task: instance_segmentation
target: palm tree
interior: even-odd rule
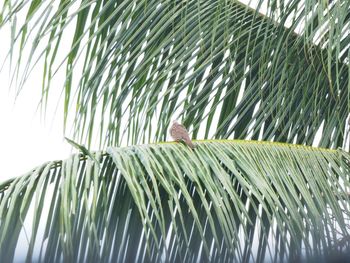
[[[327,260],[349,253],[349,190],[350,162],[348,135],[349,93],[349,2],[344,0],[324,1],[256,1],[254,8],[233,0],[145,0],[43,1],[5,0],[0,16],[0,26],[12,25],[12,47],[8,58],[16,64],[13,73],[21,88],[36,63],[44,63],[42,98],[44,109],[50,94],[51,82],[60,68],[65,67],[66,79],[63,84],[65,125],[73,128],[73,137],[80,143],[90,146],[96,138],[104,151],[91,153],[84,146],[76,145],[82,152],[63,161],[48,162],[24,175],[0,184],[0,258],[7,263],[14,260],[80,262],[179,261],[189,262],[214,261],[288,261]],[[164,143],[171,119],[180,119],[190,130],[194,138],[204,138],[193,151],[181,144]],[[57,55],[66,42],[68,27],[74,27],[70,50],[63,60]],[[19,27],[17,22],[24,11],[26,15]],[[27,58],[22,51],[26,48],[30,50]]]

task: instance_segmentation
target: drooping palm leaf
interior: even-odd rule
[[[19,58],[24,70],[23,82],[40,55],[45,63],[43,98],[45,102],[50,91],[50,81],[56,72],[58,65],[65,66],[67,79],[64,85],[64,110],[67,118],[75,116],[75,138],[90,144],[93,134],[99,134],[101,142],[116,145],[126,140],[131,144],[165,139],[170,119],[180,117],[193,131],[194,137],[237,138],[248,138],[292,142],[311,145],[319,130],[321,135],[319,145],[325,147],[344,147],[347,136],[348,97],[349,13],[349,1],[344,0],[330,1],[302,0],[280,1],[257,1],[257,11],[263,5],[267,5],[267,16],[262,15],[236,1],[208,0],[175,1],[171,0],[69,1],[61,0],[57,6],[48,1],[6,1],[2,16],[4,23],[15,20],[15,16],[30,4],[23,27],[16,26],[14,43],[18,43],[20,49],[31,48],[27,64],[21,52]],[[75,24],[71,47],[64,60],[57,53],[67,42],[66,27]],[[45,50],[38,49],[38,43],[47,43]],[[157,124],[156,128],[150,125],[155,119]]]
[[[197,142],[197,148],[193,151],[182,145],[172,143],[136,146],[125,148],[109,148],[107,153],[96,153],[94,157],[102,163],[99,168],[91,158],[75,155],[64,161],[46,163],[27,174],[0,186],[0,257],[2,262],[9,262],[13,259],[48,262],[120,262],[156,262],[169,260],[173,262],[200,262],[210,260],[217,262],[250,261],[271,261],[313,259],[326,256],[335,251],[340,252],[344,249],[349,249],[349,191],[350,155],[340,150],[328,150],[284,144],[231,141]]]

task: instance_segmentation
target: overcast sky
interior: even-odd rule
[[[71,147],[63,140],[62,114],[62,110],[58,109],[54,119],[52,111],[45,121],[40,119],[40,111],[37,110],[41,92],[41,69],[39,68],[33,72],[20,95],[15,102],[15,90],[13,86],[10,90],[9,67],[9,63],[6,63],[0,74],[0,81],[1,85],[0,92],[0,163],[1,167],[0,182],[13,177],[19,176],[29,171],[33,168],[47,161],[68,158],[71,153]],[[1,47],[0,50],[0,58],[1,66],[9,47],[9,38],[10,34],[9,29],[5,27],[0,30]]]

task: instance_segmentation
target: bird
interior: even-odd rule
[[[196,147],[193,143],[190,138],[187,130],[186,127],[179,123],[175,120],[169,130],[171,136],[174,140],[178,142],[182,140],[183,141],[192,149],[193,149]]]

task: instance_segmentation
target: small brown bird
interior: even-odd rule
[[[182,140],[183,141],[192,149],[196,148],[195,147],[190,138],[187,130],[184,126],[176,121],[173,121],[173,123],[169,131],[171,136],[174,140],[178,142]]]

